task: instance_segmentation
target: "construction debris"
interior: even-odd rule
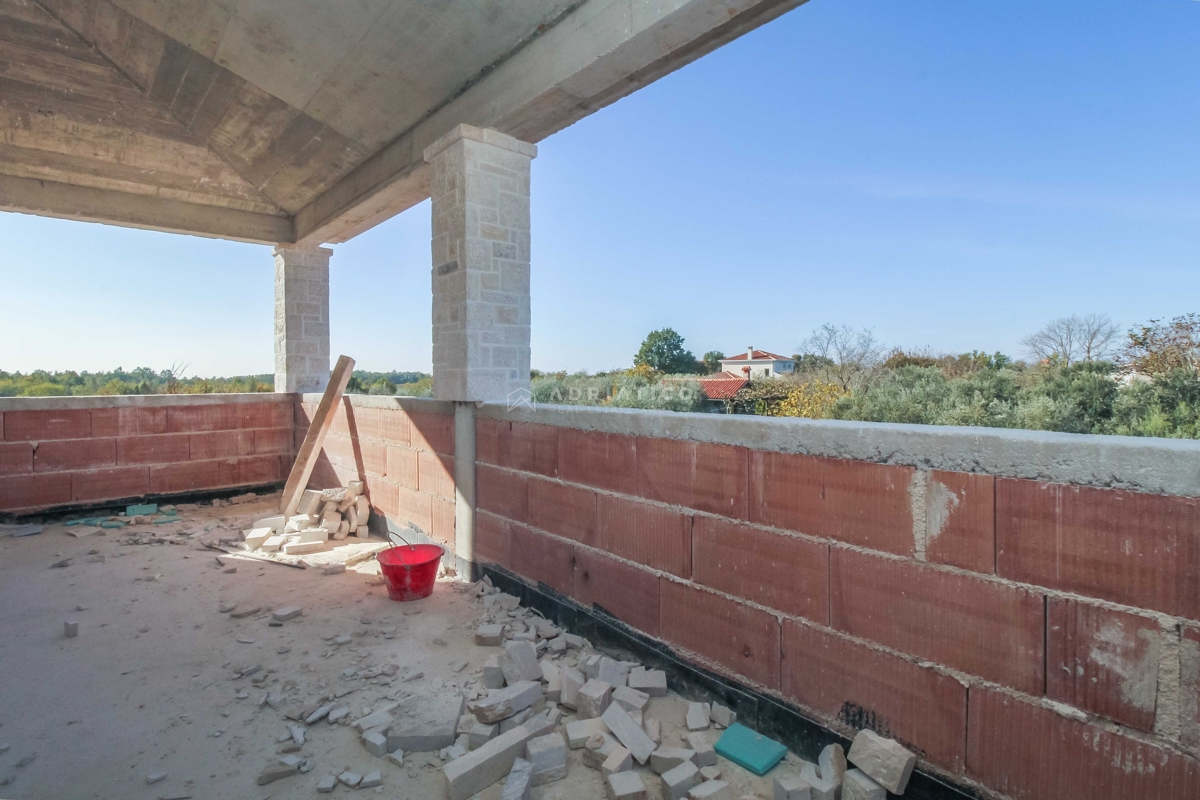
[[[916,756],[894,740],[884,738],[869,729],[865,729],[858,732],[852,744],[848,758],[860,771],[893,794],[903,794],[916,762]]]

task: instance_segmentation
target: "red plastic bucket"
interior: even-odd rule
[[[398,546],[378,552],[377,558],[386,582],[389,598],[395,601],[405,602],[426,598],[432,593],[440,561],[445,549],[437,545],[420,544]]]

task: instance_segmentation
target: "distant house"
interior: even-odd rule
[[[796,363],[793,358],[759,350],[749,347],[745,353],[723,359],[720,362],[723,372],[736,377],[743,377],[747,379],[776,378],[794,373]]]
[[[790,358],[749,347],[744,354],[720,360],[723,371],[700,379],[700,385],[708,401],[709,410],[722,409],[728,411],[730,407],[730,401],[739,390],[747,385],[751,379],[772,378],[793,374],[796,362]]]

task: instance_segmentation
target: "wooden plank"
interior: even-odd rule
[[[333,421],[335,410],[348,383],[355,362],[351,357],[341,355],[332,372],[328,385],[311,422],[284,489],[281,508],[286,519],[294,515],[321,451],[323,441]]]

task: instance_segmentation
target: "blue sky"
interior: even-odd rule
[[[813,1],[543,142],[533,168],[533,366],[542,369],[596,370],[627,365],[648,330],[671,325],[698,355],[714,348],[731,354],[749,345],[790,354],[815,326],[827,321],[869,327],[886,344],[954,352],[979,348],[1020,355],[1019,339],[1054,316],[1103,311],[1123,325],[1200,310],[1200,70],[1200,3],[1193,0],[1012,0],[1006,3],[869,0]],[[236,374],[271,371],[273,269],[268,248],[0,213],[5,316],[0,344],[0,369],[102,369],[187,363],[193,375]],[[423,204],[334,250],[331,283],[332,349],[353,355],[363,369],[430,369],[429,213]]]

